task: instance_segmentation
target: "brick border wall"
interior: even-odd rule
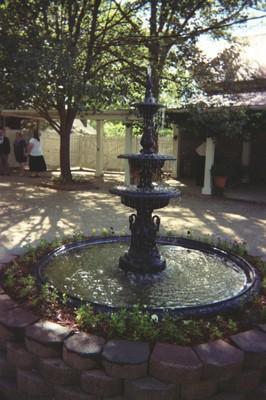
[[[22,308],[1,289],[0,296],[0,392],[11,400],[101,400],[105,399],[114,400],[240,400],[266,400],[266,325],[261,325],[254,329],[230,337],[228,341],[218,340],[193,347],[188,347],[162,343],[158,343],[152,348],[146,343],[117,340],[106,341],[102,338],[81,332],[73,332],[68,327],[48,321],[40,320],[38,316]],[[1,261],[2,266],[11,259]]]

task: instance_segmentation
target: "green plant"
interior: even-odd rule
[[[36,288],[36,282],[33,276],[32,275],[29,275],[19,278],[17,283],[19,284],[18,291],[18,295],[21,299],[22,298],[32,295]]]
[[[79,231],[77,231],[73,233],[72,240],[75,241],[83,240],[87,237],[86,236],[83,232]]]
[[[67,293],[62,293],[60,297],[60,299],[62,303],[62,304],[66,305],[68,302],[69,298]]]
[[[48,304],[53,306],[57,304],[59,300],[59,295],[56,289],[47,283],[43,285],[42,285],[39,293],[40,301],[45,302]]]
[[[210,337],[212,340],[221,339],[223,336],[223,332],[216,326],[212,326],[212,328],[210,332]]]
[[[38,244],[38,250],[45,250],[47,247],[49,243],[47,240],[43,239],[41,239]]]
[[[30,245],[26,245],[28,246],[25,246],[26,253],[25,255],[26,257],[30,257],[34,263],[35,261],[36,263],[37,257],[37,248]]]
[[[83,328],[88,328],[86,327],[90,326],[92,318],[94,317],[93,311],[91,306],[82,306],[76,311],[75,315],[75,319],[76,323],[80,326],[81,330]]]
[[[162,322],[160,326],[160,335],[159,337],[161,341],[166,342],[172,342],[180,344],[189,344],[189,338],[187,335],[186,329],[182,325],[179,321],[170,316],[166,315],[162,320]]]
[[[153,341],[158,335],[159,330],[156,325],[157,324],[157,320],[151,317],[148,311],[142,310],[140,306],[136,305],[129,313],[128,320],[128,326],[132,336],[133,340],[146,340]]]
[[[7,268],[4,273],[4,283],[5,287],[9,288],[13,288],[15,286],[16,282],[16,268],[14,264],[13,265]]]
[[[121,310],[117,312],[111,313],[109,321],[109,323],[108,334],[111,338],[113,335],[118,337],[119,338],[123,337],[127,332],[127,322],[128,314],[126,309],[122,308]]]
[[[110,232],[109,231],[107,228],[102,228],[101,234],[106,237],[107,236],[108,236]]]
[[[88,330],[93,330],[93,331],[98,327],[100,330],[100,326],[102,322],[108,318],[108,314],[99,313],[95,313],[91,305],[84,305],[79,308],[76,312],[75,320],[78,325],[83,329]]]
[[[238,331],[238,327],[236,321],[232,320],[234,319],[229,318],[228,323],[228,330],[229,328],[230,332],[235,333]]]

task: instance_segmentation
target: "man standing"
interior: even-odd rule
[[[0,174],[3,175],[9,175],[8,162],[8,157],[10,153],[10,143],[9,139],[5,136],[5,130],[2,128],[0,128]]]

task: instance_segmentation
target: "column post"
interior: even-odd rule
[[[215,148],[215,143],[213,138],[211,137],[207,137],[206,140],[206,152],[205,161],[204,180],[204,184],[201,193],[205,195],[211,195],[212,193],[212,185],[211,172],[211,168],[214,162]]]
[[[132,143],[132,149],[134,153],[138,153],[140,149],[139,146],[140,148],[139,143],[139,139],[137,135],[136,134],[133,138]]]
[[[125,145],[124,143],[125,154],[129,154],[132,153],[132,124],[128,122],[126,122],[125,125]],[[124,167],[125,175],[124,180],[125,184],[130,184],[130,171],[129,164],[128,160],[124,160]]]
[[[174,179],[180,178],[180,141],[181,137],[180,136],[180,132],[179,127],[175,124],[172,125],[173,131],[173,154],[176,158],[177,159],[173,162],[172,163],[172,175]]]
[[[102,177],[104,174],[103,170],[104,150],[104,121],[102,120],[97,120],[96,123],[96,166],[95,177]]]

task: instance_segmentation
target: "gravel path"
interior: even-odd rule
[[[109,189],[116,183],[113,176],[106,179],[106,183],[97,182],[90,189],[81,191],[61,191],[40,187],[38,181],[30,178],[21,178],[13,177],[1,177],[0,184],[0,256],[4,255],[10,250],[16,248],[18,252],[20,248],[28,244],[34,245],[41,239],[51,239],[57,236],[72,234],[79,231],[87,233],[96,229],[98,233],[104,228],[112,227],[119,232],[128,230],[128,217],[131,211],[120,203],[120,199],[110,194]],[[195,235],[206,234],[215,234],[233,240],[243,240],[247,242],[249,251],[255,255],[262,255],[266,260],[266,205],[234,201],[190,194],[185,191],[181,200],[175,200],[166,208],[156,211],[161,218],[161,232],[173,231],[180,235],[190,229]]]

